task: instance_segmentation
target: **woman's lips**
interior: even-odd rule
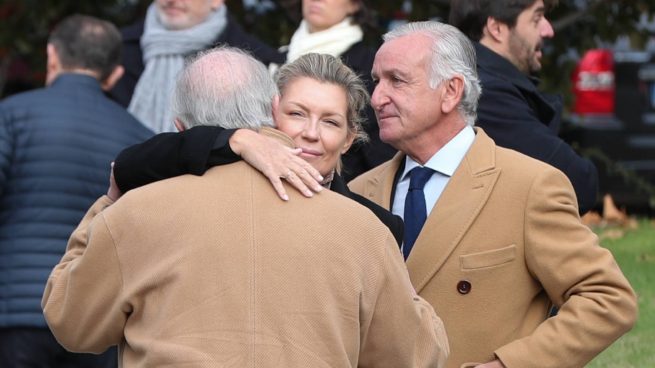
[[[301,154],[310,157],[316,157],[321,156],[321,152],[313,149],[301,147]]]

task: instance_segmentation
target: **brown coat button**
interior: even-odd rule
[[[464,295],[469,293],[470,292],[472,287],[470,282],[465,280],[461,280],[463,281],[459,281],[457,285],[457,290],[459,293]]]

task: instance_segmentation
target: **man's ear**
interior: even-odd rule
[[[110,75],[103,81],[101,81],[101,86],[104,91],[108,91],[111,90],[124,74],[124,70],[123,66],[119,65],[114,68],[114,69]]]
[[[50,85],[55,78],[60,74],[62,69],[59,57],[56,49],[53,44],[48,43],[46,50],[47,55],[46,74],[46,85]]]
[[[174,123],[175,127],[177,128],[178,132],[182,132],[186,130],[186,128],[182,121],[177,118],[175,118]]]
[[[505,31],[509,29],[505,24],[500,22],[492,17],[488,17],[485,25],[483,28],[483,32],[481,41],[496,43],[503,43]]]
[[[443,97],[441,103],[441,108],[443,113],[447,114],[452,112],[457,109],[457,107],[463,97],[464,89],[464,81],[462,77],[457,75],[452,78],[446,81],[444,87],[443,92]]]

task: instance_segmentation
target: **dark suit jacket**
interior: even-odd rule
[[[121,152],[116,159],[114,169],[116,183],[123,192],[160,180],[185,174],[202,175],[210,167],[236,162],[242,159],[232,152],[229,146],[229,139],[234,130],[227,130],[217,127],[198,126],[179,133],[163,133],[155,136],[146,142],[129,147]],[[370,209],[391,231],[399,245],[402,243],[404,226],[401,218],[393,214],[382,207],[363,197],[350,191],[341,177],[335,174],[330,189],[351,199]]]
[[[482,93],[478,107],[478,120],[476,124],[484,129],[487,134],[500,146],[513,149],[556,167],[566,175],[574,186],[580,213],[586,212],[595,205],[598,191],[598,176],[596,168],[591,161],[580,156],[565,142],[557,136],[560,125],[562,105],[559,98],[540,93],[535,85],[536,81],[526,76],[507,60],[481,44],[476,43],[478,73],[482,84]]]
[[[125,73],[116,85],[109,93],[111,97],[125,107],[129,105],[132,96],[137,83],[145,67],[143,62],[143,58],[140,41],[144,31],[144,18],[136,23],[121,30],[123,39],[123,57],[122,64],[125,69]],[[220,44],[224,44],[246,50],[251,52],[254,57],[266,64],[273,62],[279,63],[284,61],[283,55],[274,48],[264,43],[255,37],[245,32],[232,15],[228,12],[228,21],[226,26],[222,33],[218,35],[212,47]]]

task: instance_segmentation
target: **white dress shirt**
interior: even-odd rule
[[[424,166],[433,169],[435,172],[425,185],[424,192],[426,203],[426,214],[430,214],[441,194],[472,144],[475,137],[475,133],[472,127],[468,125],[463,129],[445,145],[430,158]],[[411,169],[420,165],[410,157],[406,156],[405,168],[396,186],[395,195],[392,208],[393,213],[404,218],[405,201],[409,185],[410,177],[408,174]]]

